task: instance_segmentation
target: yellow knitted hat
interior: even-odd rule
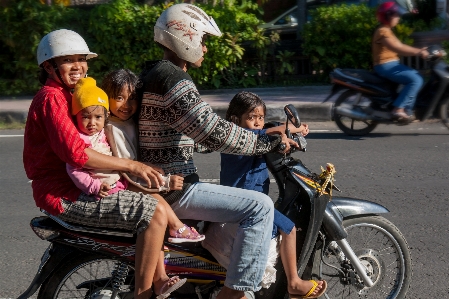
[[[109,110],[109,103],[107,94],[103,90],[96,86],[96,81],[90,77],[86,77],[88,78],[83,78],[78,81],[75,87],[74,92],[72,96],[72,115],[76,115],[79,111],[90,106],[102,106]]]

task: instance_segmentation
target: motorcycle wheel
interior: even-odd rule
[[[345,116],[339,114],[334,111],[334,119],[337,125],[342,131],[348,135],[355,136],[361,136],[365,135],[369,133],[375,129],[377,125],[375,122],[366,120],[358,120]],[[347,90],[340,95],[335,102],[334,107],[345,106],[349,109],[354,110],[359,110],[363,111],[363,108],[366,108],[372,101],[362,95],[359,103],[357,105],[356,103],[358,92],[351,90]]]
[[[443,123],[448,129],[449,127],[449,98],[447,99],[446,99],[440,107],[440,116]]]
[[[113,281],[111,273],[116,269],[117,261],[111,259],[107,259],[99,257],[87,256],[76,256],[56,270],[44,283],[41,287],[38,295],[38,299],[74,298],[93,299],[106,299],[111,298],[113,291]],[[134,298],[133,294],[134,286],[134,272],[131,267],[122,289],[123,292],[114,297],[117,299],[129,299]]]
[[[333,242],[325,248],[320,266],[322,277],[329,285],[323,298],[332,299],[347,299],[356,298],[379,299],[385,298],[392,299],[404,299],[410,285],[412,273],[411,258],[408,245],[404,237],[397,227],[385,218],[378,216],[367,216],[344,220],[343,224],[348,234],[347,240],[355,253],[367,270],[369,276],[374,283],[373,287],[365,287],[357,278],[356,272],[335,243],[337,248],[331,248]]]

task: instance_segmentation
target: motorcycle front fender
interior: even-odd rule
[[[388,209],[381,205],[370,201],[359,199],[343,197],[333,197],[331,201],[330,201],[328,205],[334,205],[338,210],[344,218],[359,215],[367,215],[378,214],[389,213]]]
[[[381,205],[366,200],[342,197],[333,197],[331,201],[327,205],[323,221],[323,227],[332,241],[341,240],[346,238],[347,234],[342,224],[344,219],[353,216],[369,215],[387,213],[390,211]]]
[[[55,243],[52,243],[47,249],[43,255],[41,259],[41,264],[33,280],[27,290],[17,298],[20,299],[25,299],[31,297],[39,288],[46,279],[58,268],[61,263],[69,254],[73,253],[76,249],[66,246]]]

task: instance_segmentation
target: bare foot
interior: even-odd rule
[[[217,299],[247,299],[243,291],[239,291],[231,289],[225,286],[224,286],[219,293],[216,298]]]
[[[307,280],[303,280],[298,277],[298,279],[295,279],[289,283],[288,288],[288,292],[291,294],[297,295],[301,295],[303,296],[307,294],[313,286],[313,283]],[[321,290],[323,285],[323,281],[317,281],[318,285],[310,296],[315,296]]]

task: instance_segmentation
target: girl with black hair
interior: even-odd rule
[[[300,278],[297,273],[296,260],[296,228],[294,224],[291,220],[275,209],[273,225],[272,238],[276,237],[280,233],[282,237],[280,248],[280,254],[284,267],[288,282],[288,291],[291,298],[318,298],[324,293],[327,285],[326,281],[305,281]],[[250,156],[236,155],[221,153],[221,160],[220,183],[222,185],[257,191],[262,192],[268,195],[270,182],[267,167],[263,156]],[[226,120],[230,121],[243,128],[253,132],[258,135],[269,134],[281,134],[285,132],[285,125],[264,129],[266,109],[266,105],[256,94],[249,92],[240,92],[234,96],[229,105],[226,115]],[[305,136],[309,131],[307,124],[303,124],[298,128],[289,124],[289,128],[292,133],[299,133]]]

